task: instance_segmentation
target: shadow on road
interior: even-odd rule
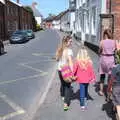
[[[75,99],[80,100],[80,90],[79,89],[74,93],[72,90],[71,100],[77,100]],[[89,100],[93,101],[94,100],[88,92],[88,95],[87,100]]]
[[[103,111],[105,111],[108,116],[109,117],[113,120],[117,120],[116,117],[115,111],[116,112],[114,109],[113,111],[114,107],[114,106],[112,102],[110,102],[112,101],[108,102],[104,104],[103,103],[102,110]]]

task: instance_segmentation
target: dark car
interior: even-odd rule
[[[27,33],[29,39],[35,38],[34,32],[31,30],[25,30]]]
[[[27,32],[23,30],[17,30],[19,31],[15,31],[10,38],[10,43],[14,44],[15,43],[23,43],[28,41],[29,39],[27,35]]]

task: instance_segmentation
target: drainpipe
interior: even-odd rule
[[[112,6],[112,0],[109,0],[109,14],[111,14],[112,10],[111,12]]]

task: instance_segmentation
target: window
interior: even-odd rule
[[[89,33],[89,12],[87,12],[86,17],[86,33]]]
[[[9,15],[10,11],[10,7],[8,5],[7,10],[7,15]]]
[[[96,35],[94,34],[96,34],[95,30],[96,32],[96,7],[93,7],[92,10],[92,34]]]

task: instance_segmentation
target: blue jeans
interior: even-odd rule
[[[80,86],[80,106],[85,106],[85,98],[88,98],[88,83],[81,83]]]

